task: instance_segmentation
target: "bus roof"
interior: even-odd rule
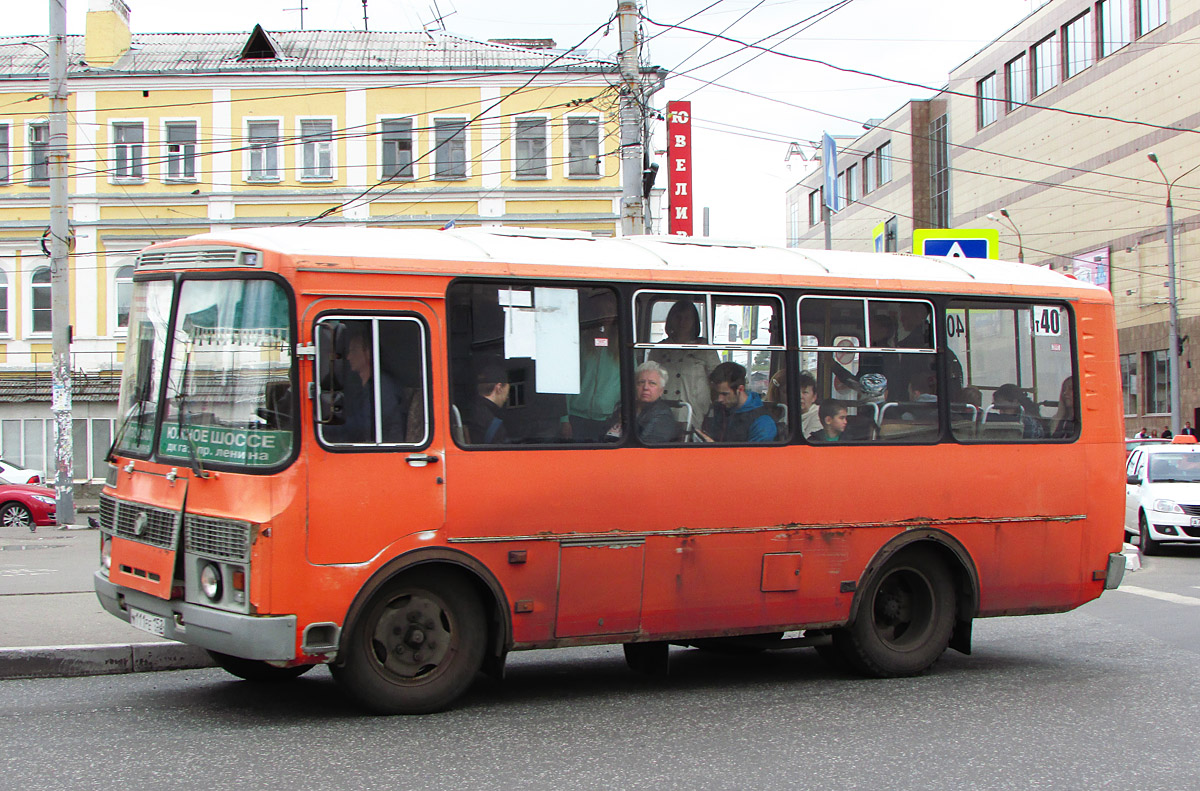
[[[995,260],[799,249],[692,237],[652,236],[601,239],[581,232],[534,228],[403,229],[285,226],[206,233],[153,246],[160,253],[172,247],[209,248],[232,245],[282,253],[294,259],[376,269],[387,259],[404,258],[404,270],[442,274],[461,274],[462,268],[442,265],[451,262],[493,262],[500,264],[583,268],[655,272],[659,281],[664,273],[714,273],[765,276],[775,282],[781,277],[824,278],[878,281],[918,281],[1048,289],[1094,299],[1108,291],[1042,267]],[[170,255],[160,263],[171,266]]]

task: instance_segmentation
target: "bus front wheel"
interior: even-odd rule
[[[929,669],[947,648],[953,631],[955,615],[954,587],[949,573],[941,559],[927,549],[915,548],[899,552],[874,574],[864,589],[855,622],[834,634],[838,652],[857,671],[873,677],[896,677],[917,675]]]
[[[467,690],[484,661],[486,635],[484,607],[471,587],[460,578],[430,569],[412,571],[390,582],[372,597],[352,628],[343,663],[331,666],[331,672],[348,693],[364,707],[381,714],[422,714],[442,710]]]

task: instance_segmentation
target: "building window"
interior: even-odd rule
[[[1130,14],[1130,8],[1128,0],[1099,0],[1097,5],[1100,24],[1100,57],[1107,57],[1128,44],[1132,39],[1132,32]]]
[[[466,162],[466,121],[461,119],[435,119],[435,177],[439,179],[463,179],[467,177]]]
[[[1024,52],[1007,63],[1005,67],[1006,101],[1006,112],[1011,112],[1029,101],[1029,77],[1028,58]]]
[[[868,194],[877,189],[879,184],[878,180],[877,155],[873,152],[865,155],[863,159],[862,167],[864,183],[864,194]]]
[[[930,152],[930,221],[933,228],[949,228],[949,149],[947,129],[948,123],[947,115],[943,114],[930,123]]]
[[[892,164],[890,148],[890,141],[883,143],[877,150],[878,174],[878,183],[880,187],[892,181]]]
[[[1059,80],[1059,49],[1058,34],[1054,33],[1033,46],[1033,96],[1038,96],[1057,85]]]
[[[789,200],[787,207],[788,212],[787,223],[787,247],[797,247],[800,233],[800,205],[798,200]]]
[[[1068,79],[1089,67],[1094,61],[1094,33],[1090,11],[1085,11],[1066,25],[1063,29],[1066,73]]]
[[[166,179],[171,180],[194,180],[196,176],[196,151],[198,134],[196,122],[167,122],[166,127],[167,157],[167,170]]]
[[[34,271],[31,282],[31,304],[32,332],[37,333],[49,333],[52,329],[51,271],[49,267],[42,267]]]
[[[278,156],[279,132],[279,121],[247,121],[247,134],[249,145],[249,165],[248,181],[276,181],[280,179]]]
[[[0,335],[7,335],[9,332],[9,324],[8,279],[6,274],[0,270]]]
[[[410,179],[414,177],[413,162],[413,123],[411,119],[386,119],[381,122],[381,152],[382,176],[385,180],[402,179]]]
[[[1120,364],[1124,410],[1124,415],[1129,416],[1134,416],[1138,414],[1137,393],[1137,354],[1122,354],[1120,358]]]
[[[810,227],[814,226],[820,221],[821,215],[821,194],[819,190],[815,190],[809,193],[808,208],[808,222]]]
[[[842,171],[837,178],[837,199],[835,203],[839,211],[845,209],[849,203],[849,193],[846,182],[846,172]]]
[[[1162,25],[1167,21],[1166,0],[1137,0],[1138,35],[1142,36]]]
[[[134,267],[127,265],[119,268],[114,277],[114,287],[116,299],[116,307],[117,329],[128,329],[130,307],[132,299]]]
[[[145,132],[144,124],[140,122],[134,123],[116,123],[112,124],[113,142],[113,167],[111,175],[114,180],[142,181],[144,177],[144,154]]]
[[[33,123],[28,126],[29,154],[29,182],[49,182],[48,156],[49,128],[48,122]]]
[[[600,175],[600,156],[599,121],[594,118],[569,118],[568,123],[568,176],[575,177]]]
[[[1163,349],[1144,353],[1144,364],[1146,381],[1145,394],[1145,408],[1147,414],[1166,414],[1170,412],[1170,386],[1167,350]]]
[[[9,126],[6,124],[0,124],[0,184],[5,184],[9,182],[10,176],[9,133]]]
[[[854,202],[860,200],[858,169],[857,165],[850,165],[845,172],[846,174],[846,185],[848,202]]]
[[[998,97],[997,87],[998,83],[996,73],[993,72],[977,82],[977,118],[978,128],[981,129],[996,121],[998,116],[998,107],[997,103]]]
[[[545,118],[536,117],[517,118],[515,124],[515,175],[519,178],[545,178],[547,174],[547,158],[548,154],[547,135],[547,122]]]
[[[333,177],[332,158],[333,122],[327,119],[309,119],[300,121],[301,146],[302,150],[301,179],[329,180]]]

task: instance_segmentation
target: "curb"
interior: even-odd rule
[[[214,666],[214,662],[204,648],[171,642],[153,643],[62,646],[50,646],[0,649],[0,679],[67,677],[76,677],[203,668]]]

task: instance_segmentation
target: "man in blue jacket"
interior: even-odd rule
[[[698,434],[704,441],[726,443],[761,443],[774,441],[778,429],[760,395],[746,390],[746,368],[734,362],[725,362],[716,366],[709,377],[712,394],[712,406]]]

